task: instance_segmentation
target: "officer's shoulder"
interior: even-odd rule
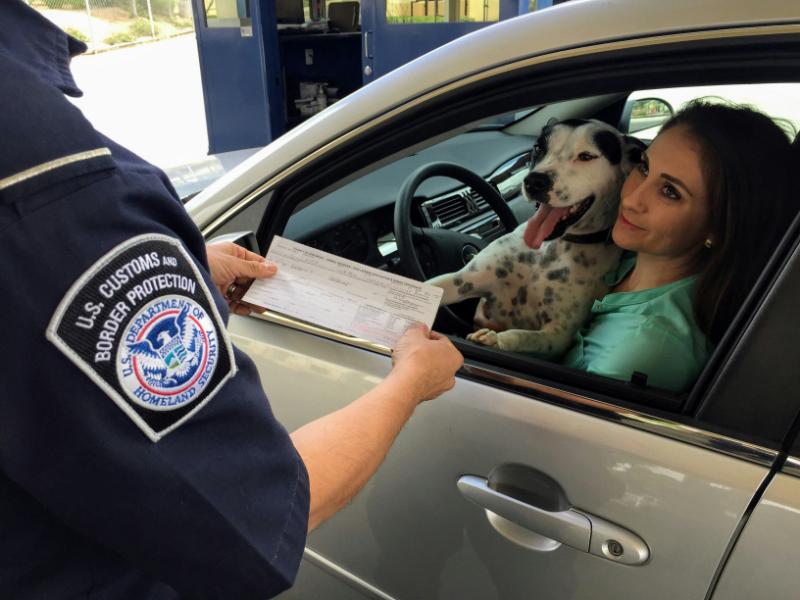
[[[111,153],[103,139],[94,129],[77,107],[67,100],[62,91],[7,54],[0,52],[0,109],[0,129],[3,133],[4,143],[0,145],[0,195],[7,196],[18,189],[23,189],[43,179],[52,184],[55,180],[73,177],[77,173],[113,168]]]

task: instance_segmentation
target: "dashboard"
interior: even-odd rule
[[[483,176],[497,188],[521,221],[528,218],[534,209],[520,197],[519,190],[529,165],[531,151],[535,138],[529,136],[511,135],[498,130],[463,133],[410,156],[403,158],[348,183],[292,215],[284,232],[286,237],[350,260],[376,267],[396,270],[398,262],[393,227],[395,201],[405,179],[420,166],[439,161],[454,162]],[[412,223],[417,226],[446,228],[487,239],[504,232],[495,214],[480,196],[460,183],[448,178],[434,177],[424,182],[417,191],[417,197],[411,217]]]

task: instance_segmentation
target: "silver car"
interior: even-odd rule
[[[798,340],[800,336],[800,224],[795,222],[727,335],[690,392],[679,395],[580,373],[552,364],[459,341],[457,322],[443,314],[436,325],[454,338],[467,358],[454,390],[418,408],[378,472],[353,503],[310,536],[296,585],[284,598],[364,599],[500,598],[505,599],[787,599],[800,597],[800,473]],[[650,138],[659,122],[636,123],[636,102],[655,98],[664,118],[671,112],[670,89],[681,87],[678,97],[715,95],[736,100],[743,96],[789,127],[800,124],[800,8],[796,0],[728,1],[576,1],[504,22],[463,37],[375,81],[267,146],[186,204],[207,239],[228,238],[265,252],[276,233],[373,267],[423,275],[398,254],[396,226],[435,230],[452,240],[453,255],[444,260],[421,243],[413,251],[425,276],[441,272],[501,234],[507,225],[467,183],[436,177],[412,191],[410,214],[395,213],[402,183],[419,167],[441,161],[458,163],[494,186],[519,221],[532,213],[518,192],[536,135],[550,118],[594,117]],[[257,362],[270,404],[290,430],[349,403],[387,374],[391,361],[381,348],[273,313],[230,319],[233,340]]]

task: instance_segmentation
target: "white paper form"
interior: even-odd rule
[[[279,266],[274,277],[254,281],[242,301],[330,329],[351,335],[392,348],[411,323],[418,321],[431,327],[442,297],[443,289],[355,262],[276,236],[272,242],[266,258]]]

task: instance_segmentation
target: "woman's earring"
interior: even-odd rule
[[[709,238],[707,238],[704,243],[704,247],[707,249],[711,249],[713,247],[713,243],[711,239]]]

